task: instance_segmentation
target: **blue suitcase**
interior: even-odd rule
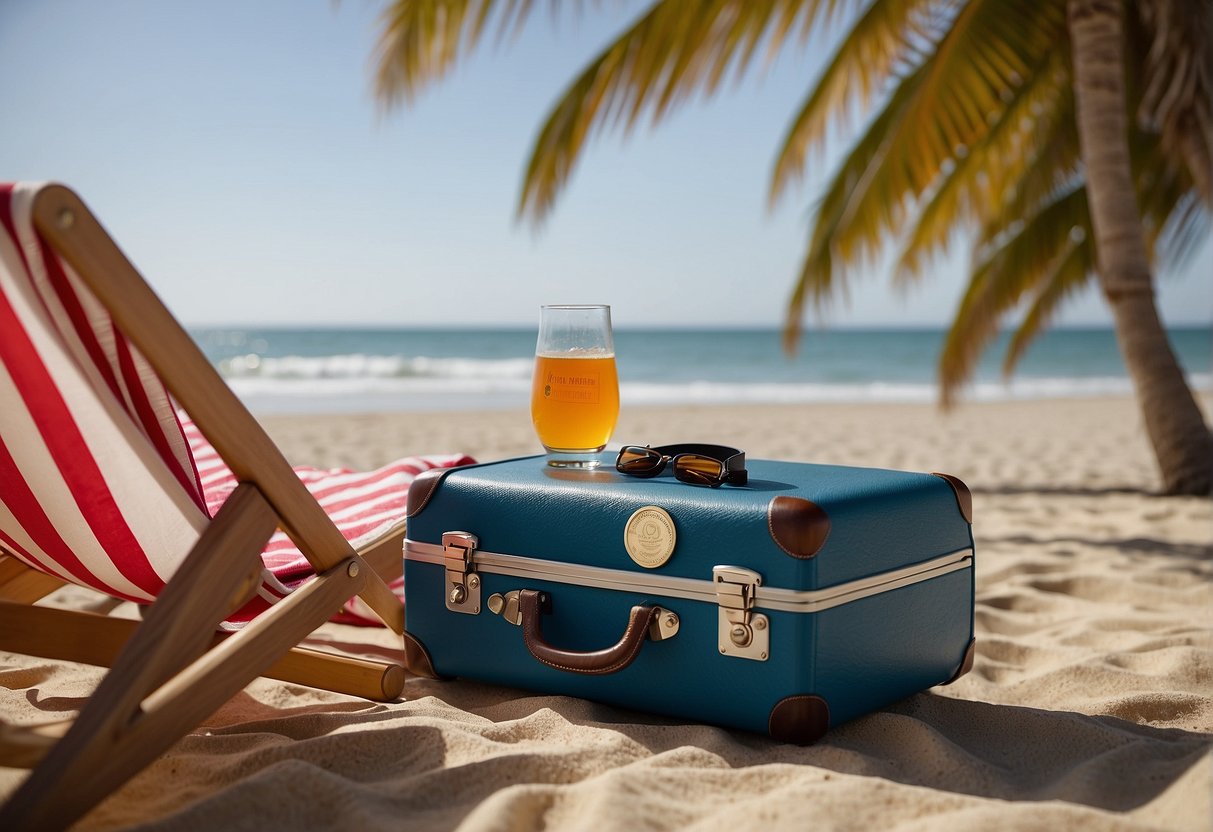
[[[616,473],[612,455],[604,454],[602,467],[591,472],[550,469],[539,456],[430,472],[415,480],[409,495],[405,549],[406,651],[410,671],[435,678],[463,677],[765,733],[785,742],[811,743],[834,726],[966,673],[972,664],[974,583],[970,492],[952,476],[751,459],[748,485],[710,488],[685,484],[667,476],[641,480]]]

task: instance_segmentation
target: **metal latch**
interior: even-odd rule
[[[718,603],[718,648],[722,655],[764,661],[769,657],[769,621],[766,615],[753,612],[757,589],[762,583],[762,575],[752,570],[731,566],[714,566],[713,575]]]
[[[452,611],[467,614],[479,614],[481,607],[481,578],[476,574],[473,556],[478,544],[478,538],[472,534],[460,531],[443,532],[442,539],[446,581],[445,579],[446,608]]]

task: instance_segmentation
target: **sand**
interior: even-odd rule
[[[1213,505],[1208,499],[1157,497],[1157,475],[1131,400],[1112,399],[968,405],[946,416],[927,406],[715,407],[629,410],[615,435],[626,442],[711,441],[740,445],[751,456],[948,472],[967,480],[975,495],[977,658],[972,672],[950,687],[932,689],[838,728],[813,747],[798,748],[749,734],[469,682],[408,681],[403,701],[385,705],[259,679],[87,817],[80,829],[279,829],[655,830],[664,829],[1210,829],[1213,822]],[[266,418],[270,433],[296,463],[367,467],[410,452],[465,451],[486,460],[535,452],[525,412]],[[0,706],[6,719],[22,722],[58,717],[75,708],[99,675],[96,669],[0,654]],[[396,655],[387,632],[328,625],[312,638],[368,655]],[[83,590],[60,593],[49,602],[107,605]],[[14,788],[22,774],[0,768],[0,798]]]

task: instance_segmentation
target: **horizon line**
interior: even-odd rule
[[[507,323],[500,322],[443,324],[427,323],[403,323],[397,324],[364,322],[220,323],[182,323],[185,330],[232,330],[245,329],[268,330],[341,330],[386,331],[536,331],[539,324]],[[782,332],[782,325],[713,322],[695,325],[680,323],[625,324],[612,326],[615,332],[686,331],[717,331]],[[848,323],[833,325],[805,326],[802,330],[803,336],[825,331],[882,331],[931,332],[946,331],[951,324],[908,323]],[[1042,330],[1040,334],[1057,331],[1115,331],[1114,324],[1110,323],[1075,323],[1058,325]],[[1213,333],[1213,321],[1164,323],[1165,330],[1209,329]],[[1000,334],[1016,331],[1016,326],[998,328]]]

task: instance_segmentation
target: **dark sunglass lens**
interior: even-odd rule
[[[675,473],[678,479],[688,483],[707,485],[715,485],[720,481],[724,470],[723,463],[710,457],[691,454],[687,454],[678,457],[676,461]]]
[[[650,449],[634,446],[625,446],[619,453],[616,467],[620,472],[637,475],[652,473],[660,466],[662,459],[661,454]]]

